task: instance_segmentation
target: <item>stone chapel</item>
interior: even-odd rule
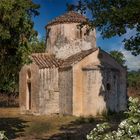
[[[28,113],[37,115],[52,114],[63,114],[79,116],[84,116],[101,114],[109,110],[118,112],[126,109],[127,103],[126,80],[126,69],[119,64],[106,52],[96,47],[96,34],[95,29],[87,33],[88,26],[85,24],[87,22],[86,18],[82,15],[74,11],[70,11],[56,18],[47,24],[46,29],[46,51],[43,53],[36,53],[31,55],[32,63],[23,66],[19,74],[19,82],[20,104],[20,109],[21,113],[28,114]],[[78,26],[82,24],[85,25],[81,28]]]

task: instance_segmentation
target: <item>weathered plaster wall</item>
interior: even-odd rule
[[[78,116],[83,115],[83,92],[84,94],[83,87],[83,73],[82,68],[86,65],[88,65],[94,62],[98,62],[97,61],[99,62],[98,57],[97,59],[98,51],[97,49],[95,52],[89,55],[80,62],[73,66],[73,115],[74,115]]]
[[[26,65],[23,67],[22,68],[19,74],[19,89],[20,105],[20,109],[21,113],[38,113],[38,108],[39,110],[38,106],[39,102],[38,98],[39,86],[39,68],[34,64],[30,64],[32,65]],[[31,84],[31,100],[30,98],[31,103],[31,107],[29,110],[29,99],[28,86],[28,82],[32,83]],[[28,75],[28,71],[31,71],[31,77],[29,80]]]
[[[106,106],[111,109],[117,111],[117,107],[118,109],[119,110],[126,109],[126,101],[127,103],[126,96],[126,73],[125,69],[120,66],[117,62],[106,53],[101,51],[98,50],[91,54],[75,65],[73,67],[73,115],[77,116],[90,114],[95,115],[98,111],[99,113],[103,111]],[[116,72],[118,73],[111,71],[99,71],[94,73],[93,71],[89,72],[84,72],[83,73],[82,68],[89,64],[96,63],[102,64],[102,62],[110,64],[114,68],[118,69],[120,73]],[[116,79],[118,79],[119,83],[115,82],[115,83],[116,84],[112,85],[111,84],[112,88],[111,96],[98,96],[100,92],[100,89],[105,88],[106,84],[108,81],[113,84],[113,79],[114,75],[116,75]],[[91,97],[94,101],[93,100],[91,104],[89,104],[89,110],[87,100]],[[94,87],[92,83],[94,83],[94,78],[96,77],[97,82]],[[93,104],[93,106],[95,106],[94,110],[91,109]],[[91,83],[91,88],[90,86],[89,88],[90,84]],[[94,91],[94,95],[92,94]],[[98,102],[98,104],[94,105]],[[85,87],[83,86],[86,85]]]
[[[96,46],[96,35],[95,30],[91,31],[88,36],[87,34],[86,36],[86,27],[83,27],[81,30],[77,27],[78,23],[66,23],[64,24],[54,25],[49,27],[48,30],[47,40],[46,45],[46,52],[53,53],[54,55],[55,53],[58,58],[66,58],[76,53],[82,51],[80,50],[85,50],[93,48],[97,47]]]
[[[59,81],[60,97],[60,114],[67,114],[72,115],[73,108],[71,107],[73,107],[73,103],[72,98],[73,100],[72,96],[73,96],[72,92],[73,94],[73,82],[72,77],[73,79],[72,74],[72,69],[70,68],[71,69],[64,70],[60,70],[59,75]]]
[[[19,74],[19,97],[20,103],[19,101],[20,108],[20,112],[23,113],[26,111],[26,93],[27,83],[26,79],[27,75],[26,77],[27,68],[28,68],[25,64],[24,68],[23,66]]]
[[[39,69],[37,65],[33,64],[30,65],[31,69],[31,109],[33,114],[38,114],[39,112],[39,93],[38,95],[39,91]]]
[[[39,88],[40,86],[39,93],[39,112],[40,114],[44,114],[59,113],[59,97],[58,80],[58,70],[57,68],[53,68],[47,69],[48,68],[44,69],[40,69],[39,71],[40,77],[40,83]]]
[[[97,113],[101,113],[102,111],[106,109],[106,102],[105,104],[103,96],[99,96],[101,90],[102,82],[102,75],[100,71],[101,70],[88,70],[84,71],[83,88],[83,110],[82,114],[85,115],[91,115],[95,116]]]
[[[103,51],[100,51],[101,55],[102,53],[102,58],[99,59],[103,62],[106,62],[116,68],[119,69],[119,91],[120,89],[119,94],[119,99],[118,110],[125,110],[127,106],[127,91],[126,82],[127,84],[126,77],[126,73],[127,75],[126,69],[119,65],[110,55]]]
[[[115,71],[113,71],[109,69],[88,69],[90,70],[86,69],[88,70],[84,70],[84,81],[83,85],[84,85],[83,109],[83,114],[86,115],[94,115],[101,114],[105,111],[109,110],[114,111],[118,111],[118,94],[119,96],[118,87],[118,78],[119,78],[116,74],[118,73]],[[107,87],[107,83],[108,84],[110,85],[110,89],[108,91]]]

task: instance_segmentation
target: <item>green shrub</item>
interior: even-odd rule
[[[87,136],[87,140],[140,140],[140,103],[138,99],[136,98],[134,99],[130,97],[129,100],[129,107],[127,112],[125,112],[127,115],[127,119],[124,119],[119,125],[116,131],[111,131],[111,125],[110,127],[109,123],[97,124],[96,128],[93,129]]]
[[[8,139],[5,134],[5,131],[0,131],[0,140],[8,140]]]

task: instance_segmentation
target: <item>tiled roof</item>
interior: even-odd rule
[[[93,52],[97,50],[97,48],[96,48],[94,49],[93,49],[82,51],[78,53],[71,56],[64,60],[56,58],[55,55],[51,55],[47,53],[38,53],[32,54],[31,58],[34,63],[39,66],[40,69],[47,68],[51,68],[58,67],[62,69],[65,68],[67,68],[80,61],[87,56]]]
[[[93,52],[97,50],[97,48],[93,48],[89,50],[82,51],[76,54],[69,57],[65,60],[64,61],[60,67],[61,68],[66,68],[71,66],[76,63],[80,61]]]
[[[32,54],[31,58],[34,63],[39,66],[40,69],[47,68],[59,67],[61,65],[63,61],[59,59],[58,59],[53,55],[51,55],[47,53],[34,53],[36,54]]]
[[[82,15],[76,12],[72,11],[66,13],[65,14],[55,18],[55,19],[48,23],[46,27],[52,25],[63,23],[82,23],[87,21],[85,17]]]

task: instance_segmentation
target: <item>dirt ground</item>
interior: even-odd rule
[[[3,130],[5,131],[7,137],[11,140],[86,140],[86,135],[94,128],[97,123],[100,123],[104,120],[97,118],[96,119],[91,117],[87,118],[68,116],[53,115],[47,116],[41,116],[25,115],[21,115],[19,112],[19,108],[0,108],[0,131]]]

